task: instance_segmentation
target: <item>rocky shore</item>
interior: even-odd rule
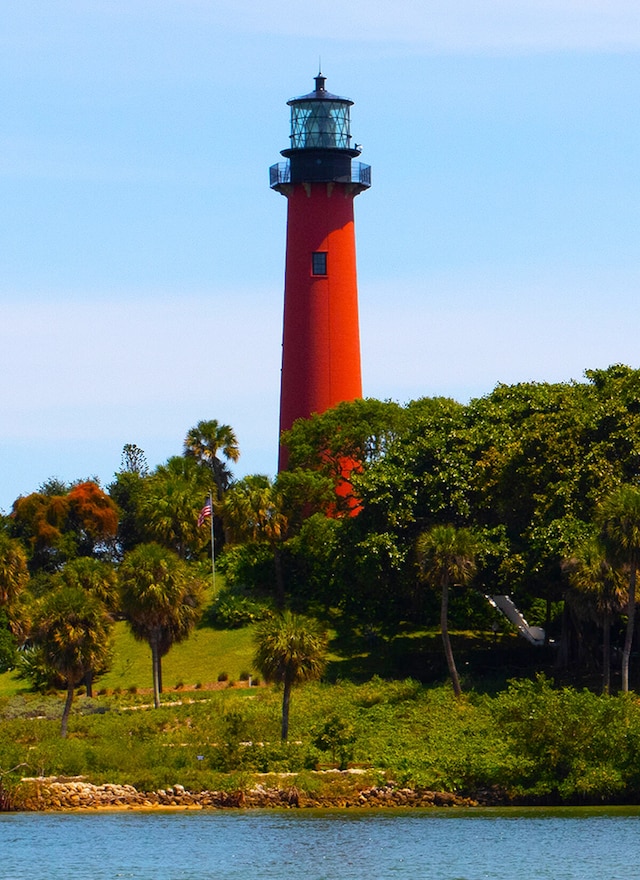
[[[422,791],[397,787],[392,784],[364,787],[347,794],[317,796],[303,792],[294,785],[286,787],[273,787],[257,784],[251,789],[236,792],[216,791],[190,792],[180,785],[151,792],[140,792],[132,786],[111,784],[93,785],[80,778],[36,777],[24,779],[13,793],[13,809],[25,811],[111,810],[127,810],[262,808],[336,808],[431,807],[478,806],[478,801],[442,792]]]

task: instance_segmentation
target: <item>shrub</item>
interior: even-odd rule
[[[18,653],[15,640],[10,630],[8,618],[6,612],[0,608],[0,673],[8,671],[18,664]]]
[[[219,628],[230,629],[238,628],[272,617],[272,610],[266,605],[246,596],[229,591],[221,591],[211,605],[207,614],[207,619],[210,624]]]
[[[317,729],[312,743],[322,752],[330,752],[332,763],[339,763],[339,769],[345,770],[349,761],[352,760],[356,733],[353,723],[347,718],[334,714]]]
[[[31,688],[43,694],[53,689],[65,687],[65,681],[47,665],[41,648],[32,645],[20,651],[17,665],[19,678],[26,680],[30,683]]]

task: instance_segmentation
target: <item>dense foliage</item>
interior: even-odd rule
[[[586,682],[607,692],[637,688],[640,676],[635,663],[635,588],[640,540],[640,371],[620,365],[586,372],[585,382],[499,385],[491,393],[466,405],[444,398],[425,398],[405,404],[362,399],[295,423],[284,437],[290,468],[273,479],[256,474],[235,481],[229,466],[238,460],[239,446],[233,429],[214,420],[203,420],[186,433],[182,453],[151,469],[135,443],[124,446],[121,468],[105,491],[91,478],[65,485],[55,478],[15,502],[11,513],[0,520],[0,663],[13,664],[20,645],[23,666],[33,681],[48,683],[42,631],[35,625],[48,597],[66,589],[79,591],[111,619],[123,618],[153,649],[157,704],[162,687],[160,658],[176,642],[187,637],[202,611],[202,579],[211,569],[211,556],[224,580],[224,593],[213,601],[204,621],[224,626],[274,620],[275,611],[302,613],[335,630],[338,642],[365,640],[411,655],[410,632],[440,629],[454,688],[458,674],[448,633],[509,628],[485,598],[509,594],[531,624],[542,626],[553,645],[557,681]],[[467,548],[446,565],[431,554],[429,540],[433,536],[464,536]],[[435,674],[411,659],[411,674],[432,682]],[[328,721],[322,740],[341,727]]]
[[[193,791],[249,787],[256,773],[294,772],[299,775],[292,781],[299,789],[312,792],[328,782],[311,772],[318,764],[355,762],[365,770],[369,784],[393,781],[396,785],[459,793],[507,803],[585,804],[637,802],[640,795],[640,770],[636,759],[640,745],[640,705],[627,696],[599,697],[586,690],[556,689],[545,679],[515,682],[495,697],[468,696],[456,700],[449,687],[426,689],[412,679],[388,683],[375,678],[365,684],[306,684],[297,691],[289,743],[280,742],[280,694],[272,689],[229,690],[164,704],[157,712],[140,708],[143,698],[128,697],[80,704],[70,720],[70,738],[59,739],[60,700],[14,698],[0,703],[3,733],[0,742],[0,767],[9,768],[28,761],[15,775],[82,775],[94,783],[123,782],[148,791],[180,783]],[[362,777],[350,776],[343,781],[363,785]],[[330,776],[334,789],[343,783]]]

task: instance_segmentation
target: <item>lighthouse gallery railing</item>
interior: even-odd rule
[[[336,182],[353,183],[365,187],[371,186],[371,166],[360,162],[351,162],[351,175],[347,177],[333,178]],[[270,182],[270,188],[283,184],[291,183],[291,171],[290,162],[286,162],[276,163],[269,168]]]

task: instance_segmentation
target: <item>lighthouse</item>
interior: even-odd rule
[[[361,151],[359,145],[353,144],[350,128],[350,111],[353,101],[330,93],[325,88],[326,78],[319,72],[313,92],[286,102],[291,108],[290,146],[280,152],[287,161],[270,167],[270,186],[287,198],[287,227],[280,414],[280,433],[290,428],[295,420],[323,412],[341,402],[362,397],[354,216],[354,198],[371,185],[371,167],[356,160]],[[287,450],[280,445],[279,470],[287,469]]]

